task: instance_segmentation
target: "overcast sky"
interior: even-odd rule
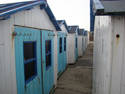
[[[47,0],[50,6],[50,7],[54,14],[58,21],[59,20],[65,19],[68,25],[79,25],[81,29],[82,28],[85,28],[83,29],[89,30],[90,24],[90,17],[89,13],[90,15],[89,6],[90,0]],[[0,0],[0,4],[5,3],[24,1],[29,1],[27,0]]]
[[[90,17],[89,13],[90,15],[89,6],[90,0],[48,0],[48,2],[51,8],[57,19],[62,20],[60,19],[65,19],[68,25],[79,25],[81,29],[82,28],[86,28],[85,29],[89,30],[90,22]]]

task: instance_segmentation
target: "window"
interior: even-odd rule
[[[77,47],[77,37],[76,39],[76,49]]]
[[[59,52],[62,53],[62,38],[60,38],[59,41]]]
[[[45,44],[46,52],[46,67],[49,68],[47,67],[51,66],[51,40],[46,40]]]
[[[66,51],[66,37],[64,37],[64,51]]]
[[[24,42],[23,46],[24,44],[24,69],[25,83],[29,83],[30,81],[34,79],[37,74],[36,58],[36,42],[26,41],[28,42]]]

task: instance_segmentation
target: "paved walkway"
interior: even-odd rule
[[[58,83],[57,87],[55,91],[55,94],[91,94],[92,84],[92,66],[93,50],[93,45],[91,42],[88,46],[88,47],[83,57],[79,58],[77,62],[75,62],[77,63],[73,65],[69,65],[67,69],[63,74],[58,81]]]

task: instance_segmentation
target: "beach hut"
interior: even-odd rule
[[[59,20],[57,21],[61,29],[61,31],[57,33],[58,39],[58,43],[57,41],[58,47],[57,46],[58,51],[58,77],[60,77],[60,76],[64,71],[66,69],[67,61],[67,38],[68,28],[66,23],[65,20]]]
[[[86,49],[86,34],[85,33],[86,31],[84,29],[83,34],[83,55],[85,53]]]
[[[68,26],[69,31],[68,36],[68,45],[69,45],[67,49],[68,49],[68,64],[72,64],[75,63],[78,57],[78,38],[77,40],[78,36],[77,38],[78,34],[79,27],[77,26]]]
[[[86,29],[84,32],[84,37],[85,49],[85,51],[89,43],[89,33]]]
[[[125,5],[124,7],[125,1],[123,0],[94,0],[94,10],[93,10],[95,14],[95,21],[94,40],[94,52],[93,77],[93,94],[125,94],[125,56],[124,58],[125,52],[125,11]]]
[[[79,57],[83,56],[83,52],[85,44],[84,46],[84,29],[79,29],[78,34],[78,55]]]
[[[42,0],[38,0],[40,1],[31,1],[14,3],[6,4],[1,4],[0,7],[0,93],[3,94],[49,94],[49,93],[54,86],[54,62],[58,61],[57,60],[56,57],[56,49],[54,38],[55,32],[61,30],[57,23],[55,18],[51,10],[46,2]]]

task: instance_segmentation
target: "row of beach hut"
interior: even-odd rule
[[[88,43],[88,32],[83,29],[79,29],[79,27],[77,26],[67,26],[66,21],[64,20],[59,20],[57,21],[50,8],[46,1],[42,0],[37,0],[39,1],[32,1],[22,2],[7,4],[1,4],[0,7],[0,94],[48,94],[53,91],[53,90],[56,86],[57,82],[57,78],[65,71],[67,64],[71,64],[75,63],[78,58],[78,56],[82,56],[85,51],[86,48]]]

